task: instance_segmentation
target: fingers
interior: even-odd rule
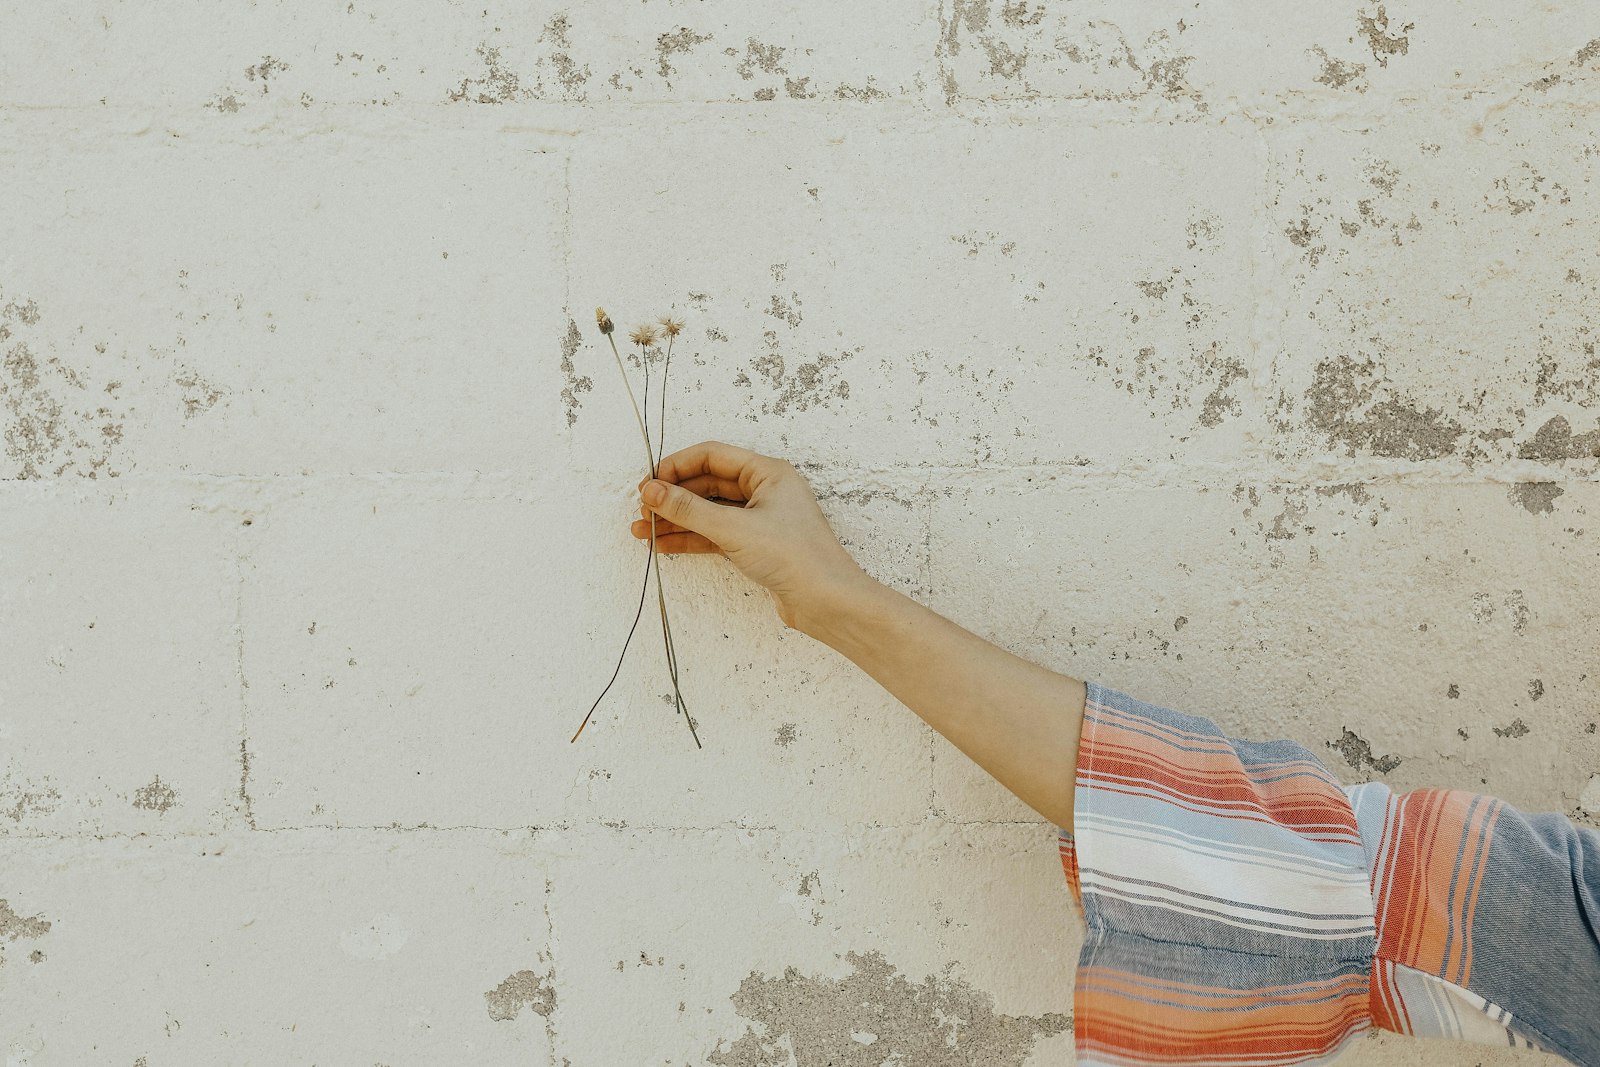
[[[649,504],[639,504],[637,517],[629,528],[635,536],[650,537],[650,516],[656,517],[656,533],[661,534],[685,530],[685,526],[678,525],[660,512],[651,512]],[[711,504],[720,504],[724,507],[744,507],[744,501],[717,501],[713,500]]]
[[[665,534],[661,532],[662,523],[658,521],[655,542],[655,549],[658,554],[699,553],[722,554],[722,550],[718,545],[702,535],[691,531],[678,531]],[[643,527],[642,539],[648,543],[650,539],[649,523],[634,522],[633,531],[636,537],[640,536],[639,527]]]
[[[651,528],[651,510],[646,506],[640,506],[641,518],[630,522],[630,534],[649,540]],[[687,528],[671,521],[659,514],[655,514],[654,526],[658,537],[667,533],[684,532]],[[740,507],[740,504],[721,501],[712,501],[727,506]]]
[[[741,499],[749,499],[753,488],[752,479],[768,473],[780,461],[745,448],[719,441],[707,440],[687,447],[662,458],[657,464],[656,477],[666,482],[681,484],[684,480],[700,475],[710,475],[739,486]]]
[[[725,501],[745,502],[746,498],[743,491],[737,482],[712,474],[700,474],[685,479],[677,484],[690,491],[707,498],[719,498]],[[641,488],[650,479],[646,478],[640,480],[636,488]]]

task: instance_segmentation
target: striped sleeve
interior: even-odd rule
[[[1557,816],[1524,816],[1495,799],[1450,789],[1394,794],[1379,782],[1345,788],[1309,750],[1289,740],[1249,741],[1228,737],[1209,719],[1148,703],[1090,681],[1078,756],[1073,827],[1058,827],[1062,871],[1087,924],[1074,987],[1075,1040],[1080,1065],[1280,1065],[1328,1063],[1368,1028],[1546,1049],[1579,1064],[1600,1064],[1600,941],[1596,940],[1600,837]],[[1544,947],[1553,936],[1564,946],[1552,955]]]

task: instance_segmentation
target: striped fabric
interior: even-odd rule
[[[1110,1067],[1316,1064],[1331,1061],[1369,1028],[1544,1050],[1579,1065],[1600,1066],[1600,834],[1553,813],[1525,814],[1494,798],[1451,788],[1396,793],[1376,782],[1344,787],[1310,751],[1292,741],[1245,741],[1225,736],[1211,720],[1150,704],[1090,680],[1076,773],[1074,826],[1057,828],[1065,877],[1087,925],[1073,992],[1078,1064]]]

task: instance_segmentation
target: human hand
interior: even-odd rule
[[[872,581],[836,539],[806,479],[789,462],[719,441],[704,441],[663,457],[656,466],[657,480],[641,479],[641,519],[632,521],[631,532],[636,537],[649,541],[654,513],[655,548],[658,553],[718,553],[729,559],[742,574],[764,587],[774,601],[779,617],[787,627],[800,628],[857,583]],[[652,502],[645,489],[659,486],[665,490],[661,499]]]

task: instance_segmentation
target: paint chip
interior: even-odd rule
[[[509,976],[494,989],[484,994],[490,1018],[497,1021],[514,1020],[524,1007],[541,1016],[549,1017],[556,1005],[556,994],[552,983],[553,975],[541,976],[530,970],[522,970]]]
[[[1328,747],[1338,750],[1352,768],[1359,770],[1364,766],[1370,767],[1380,774],[1386,774],[1395,769],[1402,763],[1401,759],[1392,755],[1376,758],[1368,741],[1346,728],[1342,728],[1342,736],[1336,741],[1327,742]]]
[[[136,808],[164,813],[176,804],[177,796],[176,792],[156,775],[151,783],[136,790],[131,804]]]
[[[778,978],[751,973],[730,998],[736,1011],[754,1024],[728,1047],[720,1041],[706,1061],[718,1067],[768,1067],[780,1063],[808,1067],[880,1067],[885,1064],[914,1064],[918,1067],[961,1067],[980,1062],[989,1067],[1023,1067],[1040,1038],[1071,1032],[1071,1016],[1052,1012],[1039,1017],[996,1014],[992,996],[956,978],[930,976],[914,985],[878,953],[846,952],[854,973],[840,979],[804,975],[790,966]]]

